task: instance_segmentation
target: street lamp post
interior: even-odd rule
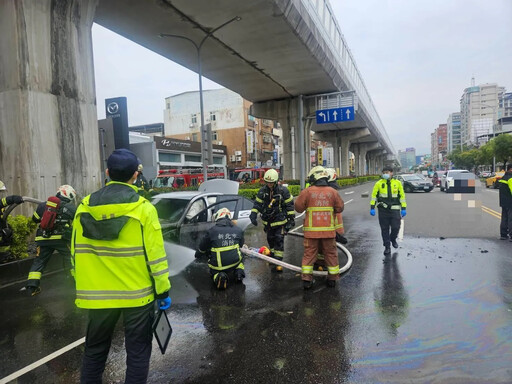
[[[204,105],[203,100],[202,77],[201,49],[206,40],[214,34],[214,33],[232,22],[241,20],[241,17],[236,16],[208,32],[204,38],[198,43],[187,37],[179,35],[163,33],[159,34],[159,37],[169,37],[182,39],[191,42],[196,49],[198,62],[199,92],[201,123],[201,148],[202,152],[203,174],[204,181],[207,181],[208,167],[210,160],[211,153],[209,149],[209,140],[211,127],[206,127],[204,123]]]

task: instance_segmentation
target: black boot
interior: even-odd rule
[[[397,249],[399,246],[396,240],[392,240],[391,243],[393,247],[393,248]]]
[[[335,287],[336,283],[336,281],[334,280],[327,280],[326,284],[328,288],[329,287]]]
[[[226,289],[228,284],[228,277],[226,273],[224,272],[220,272],[215,280],[215,284],[217,288],[217,289],[222,290]]]
[[[388,245],[386,246],[385,247],[384,254],[387,255],[391,254],[391,249],[389,245]]]
[[[313,286],[313,282],[311,281],[303,281],[303,287],[305,290],[309,290]]]

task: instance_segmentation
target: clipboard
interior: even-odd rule
[[[153,332],[157,341],[162,354],[165,354],[166,349],[170,340],[172,333],[172,328],[166,313],[164,310],[159,310],[153,325]]]

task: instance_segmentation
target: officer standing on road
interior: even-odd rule
[[[167,310],[171,304],[169,293],[170,285],[168,264],[164,246],[161,228],[155,207],[147,200],[137,194],[137,187],[133,185],[137,177],[138,158],[128,149],[116,149],[107,160],[107,174],[112,181],[101,189],[84,198],[77,210],[73,225],[72,250],[77,292],[76,307],[88,309],[88,320],[81,376],[81,383],[101,383],[103,373],[116,323],[122,314],[124,325],[127,369],[125,383],[146,383],[148,374],[152,345],[154,315],[154,300],[157,299],[160,310]]]
[[[512,243],[512,164],[507,164],[507,170],[503,177],[499,181],[499,203],[502,210],[501,216],[500,231],[500,239],[505,241],[508,237]]]
[[[226,208],[221,208],[214,214],[215,226],[210,229],[202,240],[195,254],[195,258],[199,258],[209,253],[209,257],[208,264],[212,278],[217,289],[226,289],[229,281],[229,274],[233,271],[236,282],[241,282],[245,276],[244,267],[240,250],[244,243],[244,235],[242,229],[236,226],[231,219],[231,212]]]
[[[278,184],[279,173],[274,169],[268,169],[264,175],[264,180],[266,184],[258,192],[250,215],[250,219],[253,225],[257,226],[257,214],[259,211],[264,226],[264,230],[267,234],[267,239],[270,250],[270,256],[282,262],[284,250],[284,237],[287,232],[295,226],[294,218],[295,214],[293,203],[293,198],[287,188]],[[277,265],[274,270],[281,272],[283,267]]]
[[[34,222],[39,224],[36,234],[37,255],[30,269],[26,285],[26,289],[31,296],[35,296],[41,292],[40,283],[42,274],[52,255],[56,251],[63,257],[66,268],[70,269],[71,265],[70,240],[71,238],[71,226],[76,210],[76,204],[75,202],[77,194],[73,187],[69,185],[61,185],[55,195],[60,201],[58,211],[52,228],[46,229],[42,229],[42,219],[48,207],[56,203],[49,200],[46,202],[40,203],[33,214],[32,219]]]
[[[375,207],[377,206],[379,214],[379,222],[381,229],[383,244],[385,248],[384,253],[386,255],[391,254],[390,243],[394,248],[398,248],[397,237],[400,227],[401,217],[406,217],[406,202],[405,195],[402,184],[397,180],[393,178],[393,168],[389,166],[384,166],[381,178],[375,184],[372,193],[372,197],[370,203],[370,214],[375,217]]]
[[[312,186],[305,189],[300,193],[295,202],[295,210],[300,213],[306,211],[306,215],[304,221],[304,253],[302,261],[302,277],[304,289],[310,289],[313,284],[313,265],[317,256],[320,247],[324,256],[328,271],[327,284],[330,287],[334,287],[336,282],[339,278],[339,265],[336,244],[335,218],[337,213],[341,212],[343,205],[342,200],[338,192],[329,186],[328,181],[328,175],[324,167],[318,166],[312,169],[308,175],[309,182]]]

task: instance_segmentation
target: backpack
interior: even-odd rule
[[[40,224],[40,228],[42,229],[42,236],[46,238],[50,237],[52,232],[55,228],[56,224],[58,221],[59,212],[61,207],[61,201],[57,196],[52,196],[48,198],[45,206],[45,210],[42,216]]]

